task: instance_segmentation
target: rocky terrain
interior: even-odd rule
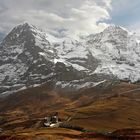
[[[121,27],[117,26],[110,26],[100,33],[90,35],[82,39],[78,40],[67,38],[62,39],[56,38],[51,35],[46,33],[32,25],[25,23],[14,28],[4,39],[0,45],[0,92],[3,96],[14,92],[20,90],[39,85],[39,84],[48,83],[52,85],[54,89],[77,90],[91,87],[102,86],[103,88],[117,81],[125,81],[133,83],[139,82],[140,76],[139,72],[140,64],[140,38],[136,34],[132,33]]]

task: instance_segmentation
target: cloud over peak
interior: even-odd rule
[[[13,27],[22,22],[26,21],[32,24],[37,26],[37,27],[45,29],[56,34],[60,34],[62,36],[73,36],[73,37],[78,35],[94,33],[98,32],[104,29],[107,25],[104,21],[110,18],[109,12],[108,11],[111,7],[111,0],[75,0],[42,0],[1,0],[0,3],[0,20],[1,18],[0,27],[0,32],[7,32]]]

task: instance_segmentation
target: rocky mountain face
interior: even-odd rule
[[[46,79],[52,74],[53,62],[53,56],[51,51],[49,51],[50,47],[51,46],[49,42],[46,38],[46,34],[38,30],[34,27],[27,24],[23,24],[16,27],[11,31],[3,41],[0,46],[0,89],[1,93],[7,91],[11,91],[32,85],[41,83],[46,82]]]
[[[96,35],[93,35],[89,36],[86,42],[87,47],[91,49],[92,54],[96,59],[100,60],[100,64],[96,70],[93,72],[98,73],[102,73],[111,74],[115,75],[118,79],[133,82],[138,82],[140,79],[140,75],[139,71],[140,65],[140,37],[128,31],[121,27],[114,26],[110,26],[102,32]]]
[[[79,41],[68,38],[61,41],[57,41],[57,39],[46,33],[27,23],[24,23],[14,28],[5,38],[0,45],[0,93],[4,94],[19,90],[40,84],[48,82],[56,88],[70,90],[76,90],[84,88],[99,86],[105,87],[114,82],[118,80],[123,80],[131,82],[138,82],[140,79],[139,69],[140,67],[140,41],[139,37],[135,35],[120,27],[115,26],[111,26],[106,29],[102,32],[98,34],[91,35]]]

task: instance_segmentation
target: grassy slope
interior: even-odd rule
[[[49,137],[58,137],[58,135],[66,139],[66,137],[70,139],[75,135],[79,135],[80,132],[76,131],[70,131],[66,129],[54,129],[53,130],[44,129],[42,123],[43,118],[46,116],[47,112],[58,111],[60,117],[64,122],[68,117],[70,118],[69,123],[75,125],[83,127],[86,129],[95,130],[103,132],[109,131],[113,131],[117,129],[130,128],[140,128],[140,91],[136,91],[131,93],[122,93],[125,91],[136,89],[140,87],[139,85],[133,85],[125,83],[120,83],[120,84],[109,88],[103,91],[99,89],[91,89],[84,91],[80,91],[76,93],[64,93],[60,92],[52,91],[45,85],[39,87],[28,89],[12,95],[0,101],[0,122],[1,126],[5,131],[6,135],[10,134],[14,132],[16,136],[21,134],[27,134],[29,138],[33,135],[37,137],[36,134],[40,137],[46,137],[46,135]],[[58,134],[60,130],[65,134]],[[72,134],[68,134],[69,131]]]

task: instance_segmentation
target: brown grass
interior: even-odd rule
[[[3,124],[0,119],[1,128],[5,129],[4,130],[0,139],[1,140],[17,140],[23,139],[32,140],[31,137],[35,138],[33,140],[54,139],[80,139],[81,136],[86,138],[86,135],[91,135],[88,137],[95,137],[96,133],[94,134],[81,134],[81,132],[73,130],[59,128],[57,129],[44,129],[43,124],[43,120],[48,112],[59,112],[60,119],[65,122],[69,117],[69,124],[85,128],[87,130],[95,130],[104,134],[106,132],[112,132],[118,129],[130,128],[139,129],[140,127],[140,91],[136,91],[131,93],[120,94],[126,91],[135,89],[140,88],[140,85],[136,85],[125,83],[120,83],[104,90],[98,89],[91,89],[83,91],[69,93],[53,91],[51,90],[45,85],[39,86],[41,87],[32,88],[17,93],[0,100],[0,118],[4,118]],[[105,137],[100,136],[103,140]]]

